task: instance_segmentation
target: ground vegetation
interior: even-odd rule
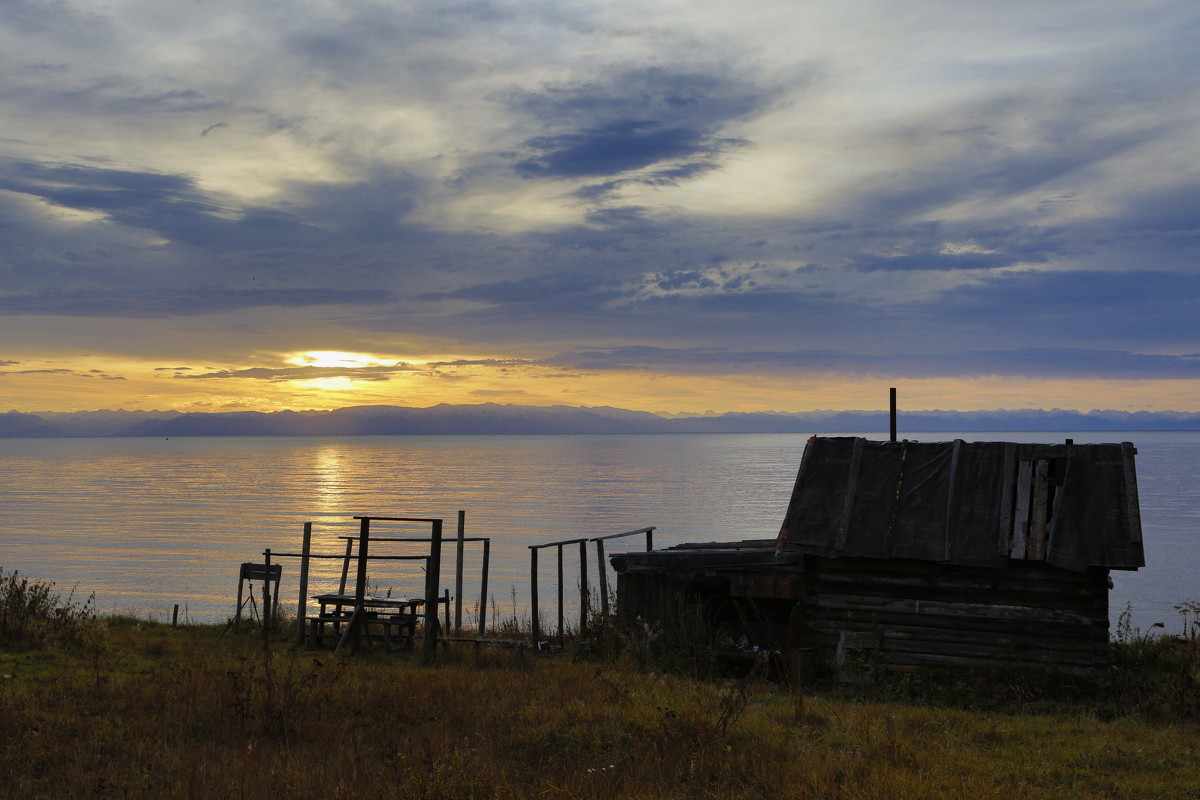
[[[86,607],[10,574],[0,585],[4,609],[23,608],[7,618],[0,643],[0,796],[28,798],[479,798],[973,798],[1194,798],[1200,783],[1196,631],[1177,636],[1128,630],[1115,644],[1114,678],[1097,686],[1026,675],[880,675],[869,683],[839,684],[835,677],[769,676],[766,662],[731,675],[699,657],[666,659],[608,626],[603,645],[519,658],[505,648],[455,644],[424,665],[414,656],[365,649],[353,658],[297,645],[286,617],[266,633],[257,626],[171,624],[127,617],[94,617]],[[45,590],[40,603],[17,603],[32,590]]]

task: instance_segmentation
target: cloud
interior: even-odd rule
[[[119,221],[127,222],[173,214],[172,207],[212,214],[219,208],[199,194],[191,180],[182,176],[115,169],[105,169],[72,164],[52,165],[28,161],[8,159],[0,172],[0,189],[42,198],[52,204],[68,208],[106,213]]]
[[[83,371],[67,368],[43,368],[39,369],[13,370],[0,371],[0,376],[29,375],[63,375],[82,378],[99,378],[103,380],[127,380],[122,376],[115,376],[107,374],[103,370],[94,369]],[[17,363],[18,362],[0,362],[0,367]]]
[[[966,231],[956,225],[933,224],[895,231],[894,248],[887,253],[861,252],[850,256],[849,267],[866,272],[927,270],[936,271],[971,270],[995,270],[1011,266],[1043,264],[1062,254],[1064,233],[1060,228],[1018,227],[1003,229],[976,228]]]
[[[509,101],[510,108],[533,118],[547,133],[524,140],[515,153],[514,169],[526,179],[588,178],[626,175],[634,171],[651,170],[634,180],[652,184],[675,183],[713,170],[724,151],[749,144],[742,138],[718,135],[723,128],[762,112],[778,93],[726,74],[652,67],[640,68],[627,67],[601,71],[584,81],[546,85],[535,91],[515,92]],[[609,183],[578,189],[577,196],[595,196],[607,193],[615,184]]]
[[[14,371],[5,374],[19,374],[23,375],[34,374],[79,374],[74,370],[63,368],[57,368],[53,369],[38,369]]]
[[[1197,330],[1193,299],[1200,295],[1200,275],[1150,270],[1106,271],[1026,271],[991,276],[950,289],[912,309],[920,315],[929,315],[935,326],[953,323],[993,331],[995,336],[1032,340],[1040,334],[1043,340],[1102,348],[1133,344],[1149,350],[1194,340]]]
[[[521,390],[473,390],[468,394],[473,397],[483,398],[506,397],[512,397],[529,396],[528,392]]]
[[[1031,348],[941,352],[937,353],[880,353],[866,354],[835,350],[740,351],[711,348],[685,348],[625,347],[563,351],[543,363],[560,368],[596,371],[657,371],[673,373],[735,374],[741,372],[801,375],[815,374],[868,375],[919,378],[938,377],[1029,376],[1045,378],[1079,378],[1112,379],[1129,378],[1200,379],[1200,355],[1170,356],[1077,348]]]
[[[175,368],[174,378],[186,380],[245,379],[266,381],[272,383],[337,378],[344,378],[356,381],[382,382],[398,375],[418,373],[423,375],[451,378],[457,376],[461,368],[482,367],[505,373],[516,368],[536,365],[537,361],[518,359],[458,359],[449,361],[438,361],[416,364],[401,362],[379,365],[256,367],[220,370],[193,374],[181,374],[186,368]],[[512,395],[515,391],[502,393]]]
[[[527,359],[459,359],[451,361],[440,361],[428,362],[424,366],[431,369],[436,369],[448,367],[473,367],[477,366],[490,367],[498,367],[504,369],[531,365],[538,362]]]
[[[621,120],[576,133],[534,138],[524,143],[532,155],[516,163],[516,170],[527,177],[588,177],[618,174],[668,160],[699,157],[703,163],[714,156],[719,149],[714,142],[706,141],[701,133],[683,128],[667,128],[657,123],[638,120]]]
[[[290,308],[337,305],[355,305],[385,303],[392,299],[385,293],[366,291],[342,291],[322,289],[234,290],[219,289],[185,294],[151,293],[132,290],[122,293],[99,294],[92,292],[66,291],[47,291],[36,294],[0,296],[0,312],[13,315],[39,315],[105,318],[157,318],[229,312],[256,308],[279,307]]]
[[[261,380],[274,383],[278,382],[336,378],[348,378],[360,381],[387,381],[394,375],[413,372],[416,368],[403,362],[391,365],[357,366],[338,367],[302,366],[278,368],[254,367],[250,368],[223,370],[198,374],[185,375],[179,374],[172,376],[177,379],[190,380],[203,380],[236,378],[241,379]]]

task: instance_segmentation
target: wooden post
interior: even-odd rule
[[[456,581],[455,586],[455,598],[454,635],[461,636],[462,628],[462,606],[463,584],[465,520],[465,510],[459,510],[457,521]],[[447,631],[450,626],[447,622]]]
[[[348,537],[346,540],[346,548],[338,593],[345,594],[349,568],[353,547],[353,539]]]
[[[478,638],[483,639],[486,631],[487,597],[489,564],[490,558],[490,539],[484,539],[483,546],[483,551],[481,585],[479,606],[478,625]]]
[[[359,610],[352,611],[351,617],[342,633],[334,650],[334,656],[339,655],[344,645],[349,639],[353,643],[352,635],[360,619]]]
[[[178,622],[179,606],[178,604],[174,604],[172,622],[172,627],[177,626]]]
[[[605,557],[605,551],[603,539],[597,539],[596,543],[598,566],[599,590],[602,616],[606,618],[609,613],[609,607],[608,584]]]
[[[430,556],[427,561],[425,604],[425,628],[422,652],[420,662],[427,665],[436,654],[438,618],[438,603],[440,591],[440,568],[442,541],[442,519],[432,520]]]
[[[351,653],[357,653],[360,642],[362,630],[365,626],[365,607],[364,602],[367,577],[367,560],[369,544],[369,535],[370,519],[365,517],[360,520],[359,546],[355,594],[355,608],[350,627],[352,631],[351,637]]]
[[[646,532],[646,551],[650,553],[653,549],[653,533],[654,527],[649,527]]]
[[[586,541],[580,541],[579,545],[580,571],[580,590],[581,594],[579,635],[581,639],[587,636],[590,600],[587,573],[587,554]]]
[[[264,557],[265,573],[263,577],[263,602],[262,619],[264,630],[264,634],[270,628],[272,615],[271,616],[272,604],[271,606],[272,595],[270,587],[271,579],[271,550],[268,548],[264,550]]]
[[[531,545],[531,601],[532,605],[531,618],[531,643],[536,652],[538,647],[539,633],[538,588],[538,549]]]
[[[310,561],[312,521],[304,523],[304,528],[301,552],[301,560],[299,580],[299,594],[297,606],[297,617],[296,621],[297,633],[297,644],[304,644],[307,610],[307,596]]]
[[[450,589],[445,589],[443,594],[444,612],[444,627],[445,635],[448,636],[451,629],[450,624]],[[448,648],[449,644],[447,641],[443,647]]]
[[[557,598],[558,602],[557,609],[558,637],[559,645],[560,649],[565,646],[564,613],[564,580],[563,557],[563,546],[558,544],[557,549],[557,575],[558,579],[557,592]]]
[[[243,585],[245,582],[244,573],[240,568],[239,573],[237,604],[235,612],[234,625],[236,629],[240,632],[240,621],[242,605],[243,591]],[[253,592],[253,588],[251,585],[251,592]]]

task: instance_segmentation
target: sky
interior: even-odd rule
[[[1200,411],[1200,5],[1191,0],[839,1],[522,0],[432,3],[340,0],[0,0],[0,411],[321,409],[374,404],[498,403],[594,406],[677,412],[886,408],[889,386],[907,409],[1043,408]]]

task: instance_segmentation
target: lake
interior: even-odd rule
[[[782,520],[807,436],[794,434],[256,437],[0,439],[0,568],[57,582],[59,590],[96,594],[97,610],[169,619],[174,604],[188,621],[219,622],[234,613],[239,563],[262,560],[262,552],[298,553],[305,521],[314,523],[314,552],[342,552],[342,536],[357,534],[356,515],[444,518],[446,536],[454,536],[458,511],[465,510],[466,536],[492,538],[488,617],[528,613],[529,544],[615,533],[655,525],[655,544],[774,537]],[[1135,624],[1143,628],[1159,621],[1178,631],[1175,603],[1199,599],[1197,536],[1200,529],[1200,432],[1015,433],[906,434],[909,439],[1057,442],[1069,437],[1080,443],[1130,440],[1135,443],[1147,566],[1136,573],[1114,572],[1113,618],[1130,603]],[[409,562],[373,563],[371,583],[395,594],[420,595],[424,575]],[[474,614],[479,589],[480,547],[467,544],[463,606]],[[315,564],[312,591],[335,587],[341,564],[328,559]],[[298,559],[284,557],[283,602],[296,603]],[[373,535],[427,536],[428,525],[378,523]],[[554,593],[553,551],[542,551],[541,598]],[[454,547],[445,548],[442,585],[453,587]],[[609,543],[609,552],[638,547],[632,539]],[[390,553],[414,553],[413,545],[390,544]],[[594,549],[589,551],[590,580],[595,583]],[[576,569],[572,549],[566,574]]]

